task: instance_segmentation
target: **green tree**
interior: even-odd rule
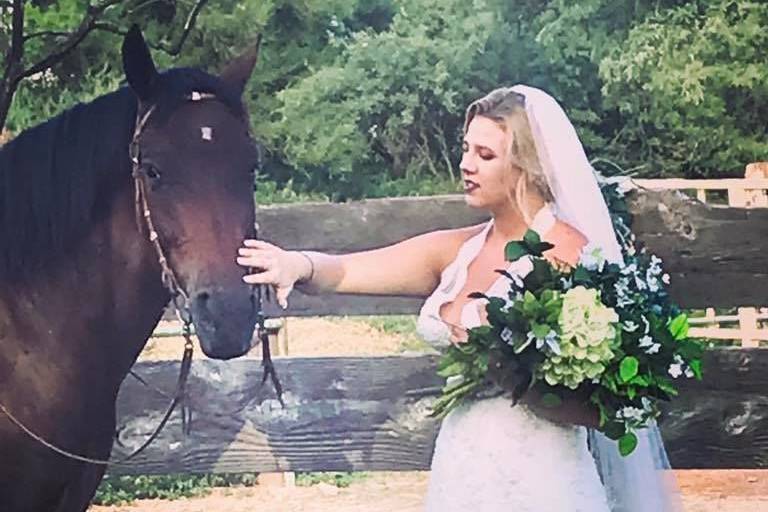
[[[671,176],[709,176],[742,175],[745,163],[764,158],[768,152],[766,130],[768,115],[768,70],[765,66],[765,50],[768,46],[768,4],[760,2],[724,0],[695,1],[661,11],[632,28],[623,44],[615,49],[601,62],[600,74],[605,83],[603,89],[605,105],[619,110],[623,124],[605,150],[623,165],[642,175]]]
[[[0,128],[5,126],[14,95],[23,83],[29,87],[26,105],[31,105],[30,97],[51,98],[55,93],[70,90],[86,76],[92,77],[97,83],[104,79],[103,71],[96,71],[114,59],[115,54],[101,49],[106,37],[114,39],[114,35],[124,33],[131,22],[139,22],[150,27],[155,47],[170,55],[178,55],[194,26],[196,19],[208,0],[196,0],[182,6],[171,0],[156,2],[145,0],[96,0],[38,0],[34,1],[12,0],[0,5],[0,54],[2,58],[2,73],[0,77]],[[28,113],[17,118],[28,122],[36,122],[35,116]],[[46,113],[51,104],[45,104],[41,110]],[[99,62],[94,68],[88,63]],[[18,125],[11,127],[17,129],[25,127]]]

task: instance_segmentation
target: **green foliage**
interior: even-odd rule
[[[60,82],[50,73],[45,74],[36,80],[23,81],[14,98],[14,108],[10,111],[5,127],[13,133],[17,133],[28,127],[38,124],[58,114],[66,108],[76,103],[89,101],[114,90],[120,86],[121,82],[120,78],[109,72],[108,67],[89,71],[84,78],[80,87],[77,91],[61,87]]]
[[[258,31],[264,34],[259,64],[246,92],[254,133],[267,150],[264,174],[256,193],[263,200],[283,201],[433,194],[456,191],[463,111],[468,103],[496,87],[522,82],[548,90],[562,103],[596,164],[605,174],[624,172],[645,176],[739,176],[747,162],[764,159],[768,149],[765,121],[768,116],[768,74],[762,49],[767,46],[768,3],[751,0],[473,0],[465,3],[458,0],[212,0],[203,10],[180,55],[152,51],[160,67],[195,64],[215,72],[254,41]],[[123,80],[119,55],[120,35],[96,30],[56,67],[23,82],[8,119],[8,128],[15,133],[72,105],[110,90]],[[169,47],[178,40],[191,4],[129,0],[106,11],[104,21],[123,31],[131,22],[140,22],[151,45]],[[80,0],[27,3],[26,15],[27,33],[72,30],[83,16],[85,3]],[[24,62],[36,62],[61,41],[54,36],[30,38]],[[0,27],[0,50],[7,50],[9,22]]]
[[[387,315],[383,316],[369,316],[359,318],[375,329],[385,333],[398,336],[402,338],[399,349],[400,352],[429,352],[434,350],[417,334],[416,327],[416,317],[412,315]]]
[[[256,179],[254,198],[256,203],[260,205],[283,203],[310,202],[328,202],[328,197],[321,193],[317,192],[309,192],[295,189],[291,180],[283,184],[279,184],[273,180],[266,178],[262,175],[258,175]]]
[[[721,0],[710,0],[687,3],[658,12],[632,28],[623,44],[615,48],[601,64],[600,74],[605,83],[603,90],[606,105],[618,110],[624,123],[606,152],[623,165],[637,169],[641,174],[707,176],[742,175],[745,163],[765,158],[768,151],[765,120],[768,115],[768,71],[765,66],[764,49],[768,44],[765,27],[768,22],[768,4],[760,2]]]
[[[311,472],[307,473],[296,473],[296,484],[300,486],[310,486],[322,483],[328,484],[342,488],[348,487],[352,484],[366,479],[371,475],[367,472]]]
[[[343,53],[333,62],[279,93],[280,104],[274,130],[283,146],[289,162],[296,167],[307,170],[307,179],[318,186],[333,186],[335,197],[342,198],[361,195],[360,183],[380,173],[399,180],[422,172],[434,177],[452,176],[460,121],[456,114],[462,110],[472,86],[466,81],[496,25],[495,13],[480,0],[471,4],[458,1],[420,0],[416,2],[395,2],[396,13],[388,30],[383,32],[365,30],[356,32],[339,43]]]
[[[179,475],[142,475],[113,477],[108,475],[102,481],[93,500],[93,504],[102,505],[122,505],[138,499],[177,499],[204,495],[214,487],[223,487],[246,486],[254,485],[256,481],[256,474],[248,473],[232,475],[222,474],[216,475],[212,474],[196,475],[189,474]]]

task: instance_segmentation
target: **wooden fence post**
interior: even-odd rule
[[[746,186],[745,195],[745,207],[768,207],[768,192],[764,189],[750,189]],[[756,180],[768,178],[768,162],[755,162],[747,165],[745,172],[745,179],[750,180]]]
[[[738,309],[739,326],[741,333],[741,346],[745,348],[755,348],[759,346],[757,309],[752,307],[743,307]]]
[[[265,326],[268,333],[271,354],[275,356],[288,356],[287,318],[280,317],[268,319]],[[295,472],[263,472],[258,474],[257,479],[258,485],[269,487],[285,487],[290,488],[295,487]]]

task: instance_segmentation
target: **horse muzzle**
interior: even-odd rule
[[[230,291],[213,288],[202,288],[191,295],[191,309],[194,325],[203,351],[209,358],[225,360],[241,356],[250,351],[256,320],[256,313],[252,297],[243,286],[244,290]]]

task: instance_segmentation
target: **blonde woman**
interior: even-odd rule
[[[329,292],[428,296],[417,319],[420,335],[439,348],[466,340],[465,330],[484,322],[484,301],[467,298],[475,290],[502,297],[507,282],[494,271],[500,267],[520,276],[529,271],[526,259],[510,264],[503,260],[506,242],[521,238],[530,227],[555,246],[545,254],[556,265],[575,265],[587,244],[601,248],[608,261],[621,261],[621,252],[593,172],[570,121],[555,100],[543,91],[525,86],[497,89],[469,106],[466,113],[461,168],[467,205],[488,211],[492,220],[482,225],[427,233],[380,249],[340,255],[284,250],[262,241],[246,240],[238,258],[239,264],[258,270],[244,278],[246,282],[273,285],[283,305],[296,284],[309,293]],[[661,443],[642,438],[638,456],[606,462],[616,448],[603,436],[591,434],[592,445],[602,445],[601,476],[588,446],[588,429],[597,425],[597,411],[576,396],[557,409],[543,408],[533,393],[514,408],[506,396],[487,397],[453,411],[441,425],[434,452],[426,508],[427,512],[512,512],[630,512],[671,510],[671,500],[660,486],[625,481],[630,471],[644,468],[638,478],[651,478],[665,460],[648,454]],[[636,499],[621,487],[627,485],[646,490]]]

